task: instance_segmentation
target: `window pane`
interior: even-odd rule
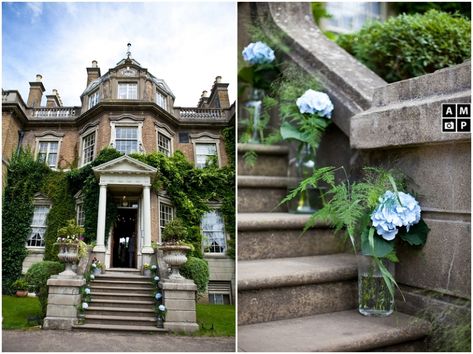
[[[48,165],[51,167],[56,167],[57,159],[57,154],[55,153],[50,153],[48,157]]]
[[[46,221],[47,215],[49,211],[49,206],[35,206],[32,220],[31,225],[31,233],[29,238],[26,244],[31,247],[44,247],[44,235],[46,228]]]
[[[171,139],[164,135],[158,132],[158,150],[167,156],[170,156],[171,148]]]
[[[196,144],[196,151],[197,155],[216,155],[216,144]]]
[[[94,132],[90,134],[89,134],[83,138],[83,144],[82,142],[83,148],[83,162],[84,164],[88,163],[92,161],[94,157],[95,139],[95,132]]]
[[[225,252],[226,247],[226,243],[223,220],[220,214],[216,211],[212,211],[204,214],[201,222],[201,226],[203,234],[204,252],[215,253],[221,253]]]

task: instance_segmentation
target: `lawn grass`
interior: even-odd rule
[[[37,323],[28,323],[28,317],[39,316],[41,315],[41,307],[38,298],[28,297],[2,296],[2,314],[3,318],[2,329],[18,329],[30,327],[37,325]]]
[[[224,305],[202,304],[197,304],[197,321],[201,329],[194,335],[203,336],[235,336],[235,305]]]

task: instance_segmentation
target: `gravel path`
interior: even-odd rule
[[[140,334],[117,332],[97,332],[42,330],[2,330],[2,351],[7,352],[235,352],[235,337],[202,337],[180,336],[165,334]]]

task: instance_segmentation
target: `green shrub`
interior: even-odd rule
[[[41,304],[42,314],[44,318],[46,314],[48,293],[47,281],[51,276],[59,273],[64,270],[64,266],[62,263],[50,261],[42,261],[31,266],[31,268],[26,272],[25,279],[28,283],[31,289],[37,294]]]
[[[12,284],[12,288],[16,289],[18,291],[25,291],[29,289],[29,287],[27,281],[23,278],[19,278]]]
[[[209,270],[207,261],[199,258],[193,257],[189,257],[189,258],[185,265],[180,269],[180,273],[185,277],[194,281],[197,286],[197,290],[200,295],[206,291],[209,279]]]
[[[373,22],[364,26],[358,33],[346,35],[339,35],[337,43],[388,82],[393,82],[431,73],[442,68],[461,63],[471,56],[471,22],[459,15],[452,15],[434,10],[430,10],[424,14],[402,15],[390,18],[385,23]]]

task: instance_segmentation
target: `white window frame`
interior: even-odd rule
[[[172,156],[174,152],[174,132],[171,131],[165,124],[159,123],[155,123],[156,131],[156,151],[160,151],[159,140],[159,136],[160,134],[164,136],[170,140],[169,155],[166,156]]]
[[[208,212],[217,212],[220,216],[222,220],[223,226],[223,232],[225,244],[224,243],[224,248],[223,252],[206,252],[205,237],[204,231],[202,225],[202,219],[201,221],[201,225],[202,245],[201,245],[204,256],[225,256],[228,249],[228,236],[227,232],[225,228],[225,224],[224,217],[220,210],[221,205],[212,205],[211,208],[212,209]]]
[[[168,111],[168,104],[167,95],[162,92],[156,87],[156,90],[155,101],[158,106],[167,111]]]
[[[84,227],[85,217],[84,207],[84,203],[82,198],[81,198],[76,201],[76,222],[78,226]],[[81,222],[81,213],[83,217],[82,224]]]
[[[48,166],[53,170],[58,168],[61,148],[62,138],[52,135],[44,135],[46,136],[38,137],[36,138],[35,149],[35,159],[37,160],[39,156],[40,143],[48,143],[48,145],[46,153],[46,159],[45,161]],[[54,142],[58,144],[56,162],[54,166],[48,164],[50,146],[49,144]]]
[[[98,88],[97,90],[90,94],[89,93],[88,100],[88,109],[90,109],[96,105],[100,102],[100,94]]]
[[[145,152],[145,151],[142,140],[142,134],[143,122],[138,122],[134,120],[130,119],[122,119],[118,121],[114,121],[110,122],[111,128],[111,138],[110,145],[116,149],[116,128],[127,127],[131,127],[136,128],[138,129],[137,133],[138,149],[136,152]]]
[[[217,163],[218,167],[221,167],[220,144],[220,139],[218,135],[216,135],[208,133],[200,133],[198,134],[190,134],[189,136],[193,144],[194,164],[197,168],[197,152],[196,145],[199,144],[214,144],[216,145]]]
[[[86,165],[93,161],[96,158],[97,154],[97,134],[98,128],[97,126],[86,130],[84,133],[80,134],[80,165],[81,167]],[[94,141],[93,156],[91,161],[85,162],[84,159],[85,158],[84,151],[84,139],[90,135],[91,135],[94,134]]]
[[[176,210],[170,199],[166,198],[167,197],[158,196],[158,238],[159,242],[162,242],[162,232],[164,228],[161,223],[162,220],[161,215],[161,205],[166,206],[170,208],[172,217],[171,220],[173,220],[176,216]]]
[[[138,82],[133,82],[125,81],[123,82],[118,82],[117,89],[117,99],[137,100],[139,96],[139,86]],[[120,97],[120,90],[121,86],[126,86],[126,98]],[[136,87],[136,97],[130,97],[130,87],[132,86]]]
[[[46,214],[45,219],[44,225],[33,225],[34,217],[34,212],[30,222],[30,226],[32,229],[35,228],[43,228],[44,230],[43,235],[41,235],[41,236],[43,243],[45,242],[44,235],[46,231],[47,227],[46,223],[47,219],[49,213],[51,208],[51,204],[47,199],[42,197],[38,197],[34,202],[34,208],[39,207],[46,207],[48,210]],[[34,236],[31,229],[31,232],[24,246],[28,249],[45,249],[45,246],[32,246],[28,245],[28,243],[32,238]]]

